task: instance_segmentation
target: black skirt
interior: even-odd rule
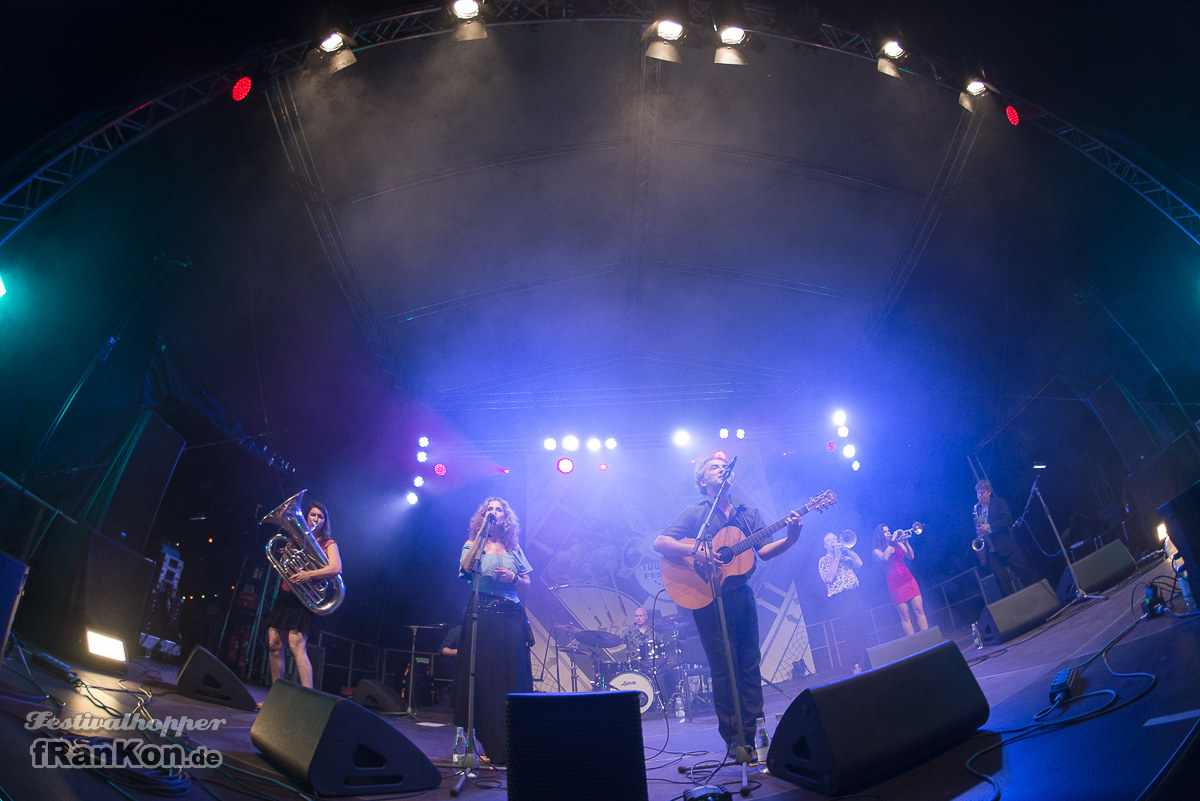
[[[286,641],[288,631],[297,631],[303,634],[306,638],[310,638],[314,630],[315,614],[310,610],[291,592],[280,590],[276,597],[275,602],[267,621],[268,627],[276,629]]]

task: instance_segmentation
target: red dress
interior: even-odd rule
[[[915,578],[907,566],[904,554],[898,550],[894,550],[886,562],[886,576],[888,591],[893,603],[897,605],[907,602],[922,594]]]

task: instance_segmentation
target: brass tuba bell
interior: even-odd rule
[[[325,615],[335,610],[344,598],[344,582],[340,575],[292,584],[290,577],[300,570],[314,570],[328,566],[327,558],[305,521],[302,510],[305,489],[287,499],[261,520],[260,525],[273,524],[284,532],[275,534],[266,545],[266,556],[271,565],[289,585],[302,603],[317,615]]]

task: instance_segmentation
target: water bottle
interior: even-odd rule
[[[452,755],[452,764],[456,766],[466,765],[467,739],[463,727],[457,727],[456,732]]]
[[[1176,570],[1176,574],[1179,588],[1185,602],[1188,611],[1196,610],[1196,603],[1193,594],[1191,590],[1186,567],[1182,563]]]
[[[684,703],[682,695],[681,694],[676,696],[674,706],[674,711],[675,717],[678,722],[684,722],[686,715]]]
[[[765,724],[765,718],[761,717],[756,720],[757,732],[755,739],[756,751],[756,761],[764,765],[766,764],[770,743]]]
[[[973,643],[976,650],[983,650],[983,645],[979,628],[977,623],[972,623],[971,629],[972,633]]]

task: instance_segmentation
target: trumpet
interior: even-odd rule
[[[329,564],[323,550],[317,542],[304,519],[302,511],[303,497],[307,490],[303,490],[282,503],[260,521],[260,525],[268,523],[278,526],[283,532],[272,537],[266,547],[266,555],[270,564],[291,587],[300,601],[317,615],[328,615],[343,601],[345,589],[341,575],[304,582],[291,583],[290,577],[300,570],[313,570],[325,567]]]
[[[912,527],[908,529],[895,531],[891,532],[891,542],[896,543],[900,543],[908,540],[914,535],[920,535],[923,531],[923,524],[918,521],[914,521]]]

